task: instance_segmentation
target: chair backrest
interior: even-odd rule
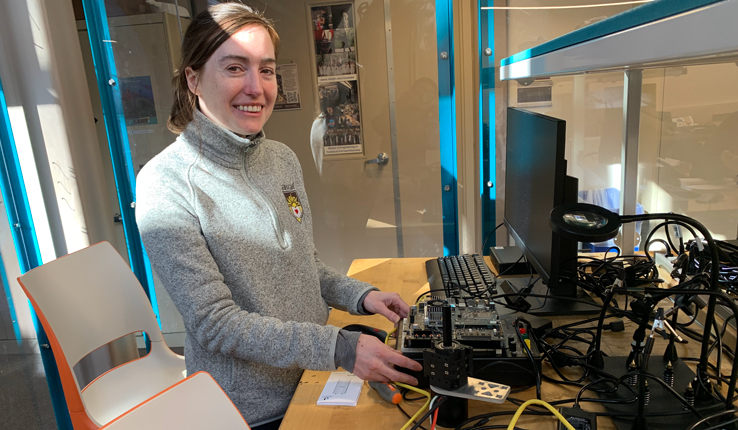
[[[156,430],[168,428],[183,430],[204,430],[217,429],[240,430],[251,430],[246,422],[230,399],[212,377],[207,372],[198,372],[132,409],[104,426],[102,430]]]
[[[108,242],[102,242],[65,256],[34,269],[19,277],[18,280],[36,309],[47,322],[63,353],[69,366],[73,366],[90,352],[112,341],[134,332],[145,331],[154,342],[164,340],[147,297],[138,280],[126,263]]]

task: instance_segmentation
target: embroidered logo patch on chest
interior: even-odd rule
[[[282,190],[292,214],[298,222],[302,222],[303,209],[296,191],[293,184],[289,185],[283,185]]]

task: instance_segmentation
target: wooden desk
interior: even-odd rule
[[[391,429],[398,430],[407,422],[407,418],[393,405],[386,402],[365,383],[356,407],[330,406],[317,406],[316,402],[331,372],[305,370],[301,380],[280,428],[284,430],[367,429]],[[349,276],[372,284],[384,291],[397,291],[407,303],[413,303],[419,294],[429,289],[425,271],[425,258],[406,258],[402,259],[363,259],[354,261],[348,271]],[[625,318],[625,331],[617,333],[605,332],[602,350],[609,355],[627,355],[636,325]],[[382,316],[352,316],[342,311],[333,311],[327,323],[340,327],[352,323],[361,323],[390,331],[393,325]],[[552,401],[575,397],[579,388],[544,382],[542,386],[542,399]],[[520,427],[532,429],[556,429],[558,424],[554,417],[524,416],[518,422]],[[469,401],[469,416],[501,410],[516,410],[515,406],[507,402],[501,405],[474,401]],[[687,345],[677,344],[680,357],[699,356],[699,344],[690,340]],[[420,401],[409,403],[404,401],[400,405],[412,416],[424,402]],[[555,327],[575,320],[574,317],[550,317]],[[513,395],[524,400],[535,398],[535,388]],[[666,342],[656,342],[653,354],[663,354]],[[598,423],[599,429],[614,429],[613,425],[602,418]],[[585,409],[591,411],[598,410],[599,404],[587,403]],[[553,371],[544,361],[543,370],[545,374],[554,375]],[[509,423],[510,415],[495,422],[501,424]],[[730,368],[724,367],[724,371],[729,372]]]

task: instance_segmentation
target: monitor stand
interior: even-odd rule
[[[578,287],[577,290],[579,294],[576,298],[582,300],[577,302],[562,298],[561,300],[553,296],[547,298],[541,297],[525,297],[525,300],[532,306],[524,313],[540,316],[565,315],[582,315],[597,314],[601,312],[602,306],[596,303],[591,297]],[[506,294],[512,294],[517,293],[524,289],[528,284],[530,277],[511,277],[499,278],[501,290],[500,292]],[[538,282],[532,288],[531,294],[544,296],[550,294],[548,286]],[[583,303],[581,301],[590,303],[591,304]]]

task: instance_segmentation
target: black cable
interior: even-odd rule
[[[732,424],[738,422],[738,418],[733,418],[732,420],[726,421],[710,427],[708,427],[702,430],[713,430],[724,429],[728,428],[727,425]]]
[[[558,300],[573,302],[581,303],[589,305],[593,307],[598,306],[590,301],[580,299],[571,297],[555,296],[539,294],[527,294],[526,297],[550,298]],[[520,296],[520,293],[511,293],[509,294],[499,294],[490,296],[489,299],[495,299],[509,297],[515,297]],[[494,302],[496,303],[507,306],[507,304],[502,302]]]
[[[424,296],[434,292],[444,292],[447,290],[443,289],[432,289],[419,295],[415,303],[417,304],[420,300]]]
[[[395,406],[409,419],[412,419],[412,417],[401,407],[399,403]],[[420,428],[422,430],[429,430],[419,425],[420,423],[421,425],[422,421],[419,423],[415,421],[412,422],[415,424],[420,426],[416,428]]]
[[[445,396],[439,396],[434,403],[432,408],[429,409],[424,415],[420,417],[417,423],[409,430],[416,430],[421,427],[420,423],[422,423],[432,415],[434,411],[438,409],[440,405],[446,401],[447,397]]]
[[[659,295],[666,294],[670,295],[675,294],[683,294],[687,295],[692,294],[703,294],[717,297],[723,299],[730,308],[735,316],[738,312],[738,306],[731,298],[721,291],[705,290],[694,291],[696,290],[681,289],[677,287],[665,290],[657,288],[645,288],[643,292],[653,294],[654,296]],[[731,406],[733,397],[735,390],[736,381],[738,381],[738,361],[734,359],[731,371],[730,382],[728,386],[728,394],[726,400],[726,408]],[[701,352],[700,356],[701,364],[705,358]],[[738,337],[736,340],[736,350],[738,350]],[[703,350],[708,347],[703,344]]]
[[[509,394],[516,394],[527,390],[531,388],[535,387],[535,383],[524,386],[523,386],[514,390],[510,390]]]
[[[645,242],[647,244],[651,242],[651,238],[656,231],[662,227],[664,227],[666,232],[666,236],[669,243],[678,255],[684,253],[683,249],[679,249],[672,243],[668,228],[669,225],[678,225],[687,229],[695,239],[698,237],[695,231],[691,226],[680,221],[669,220],[662,222],[649,232]],[[647,251],[645,255],[648,255]]]
[[[486,426],[480,427],[476,427],[473,429],[478,430],[482,430],[503,429],[507,429],[509,425],[501,424],[497,424],[495,425]],[[515,430],[527,430],[516,426],[512,428]]]
[[[487,241],[495,231],[499,229],[500,227],[504,225],[504,221],[503,223],[498,224],[493,230],[488,233],[484,240],[482,244],[480,255],[485,255],[484,252],[486,245]]]
[[[644,247],[645,252],[649,252],[651,244],[655,243],[656,242],[660,243],[665,246],[666,250],[666,253],[667,257],[672,255],[671,253],[672,249],[671,244],[664,240],[659,238],[656,238],[647,243],[646,244],[645,249]],[[673,251],[678,253],[678,250],[674,249],[675,250]]]
[[[605,317],[606,316],[607,308],[615,293],[616,285],[614,285],[613,288],[610,288],[603,302],[602,308],[598,322],[597,333],[594,340],[594,344],[591,348],[593,353],[601,353],[601,340]],[[621,275],[624,279],[625,275],[625,271],[623,270]]]
[[[734,408],[730,410],[726,410],[710,416],[705,417],[696,422],[689,426],[686,430],[694,430],[701,425],[706,423],[710,420],[721,417],[727,415],[733,414],[737,412]]]
[[[522,322],[528,327],[527,333],[530,333],[529,337],[533,335],[532,325],[526,320],[523,318],[519,317],[514,320],[513,326],[517,333],[519,338],[521,339],[521,343],[527,354],[530,360],[535,373],[536,379],[536,393],[537,399],[541,400],[541,371],[536,364],[535,359],[530,349],[524,339],[520,331],[519,323]]]
[[[497,360],[487,364],[479,369],[474,369],[474,373],[471,377],[476,377],[476,375],[480,375],[482,371],[488,368],[498,365],[503,365],[515,367],[528,373],[535,376],[535,372],[520,365],[513,362],[509,362],[505,360]]]
[[[488,422],[490,418],[502,416],[514,415],[517,411],[499,411],[491,413],[482,414],[469,418],[463,422],[456,426],[455,430],[481,430],[487,427],[481,427]],[[540,416],[551,415],[550,411],[544,412],[529,410],[525,410],[521,415],[533,415]],[[472,427],[464,427],[465,424],[473,422],[474,421],[478,421]]]
[[[457,426],[454,430],[481,430],[483,425],[487,423],[492,418],[503,416],[515,415],[516,411],[499,411],[495,412],[477,415],[469,418]],[[621,413],[593,412],[595,416],[600,417],[623,418],[636,418],[637,414]],[[649,417],[657,417],[674,416],[692,414],[692,411],[687,411],[679,410],[679,411],[659,413],[649,413]],[[550,412],[544,412],[530,409],[523,412],[523,415],[550,416]],[[721,407],[723,405],[713,405],[705,407],[695,408],[700,412],[704,412]],[[468,427],[463,426],[470,423],[477,421],[473,426]],[[559,402],[548,402],[553,405]]]
[[[515,262],[506,269],[498,274],[497,277],[502,277],[518,263],[524,258],[524,255],[521,255]]]
[[[403,399],[409,402],[422,400],[427,399],[427,396],[423,395],[418,397],[410,397],[406,395],[412,391],[404,388],[401,388],[402,396]]]

